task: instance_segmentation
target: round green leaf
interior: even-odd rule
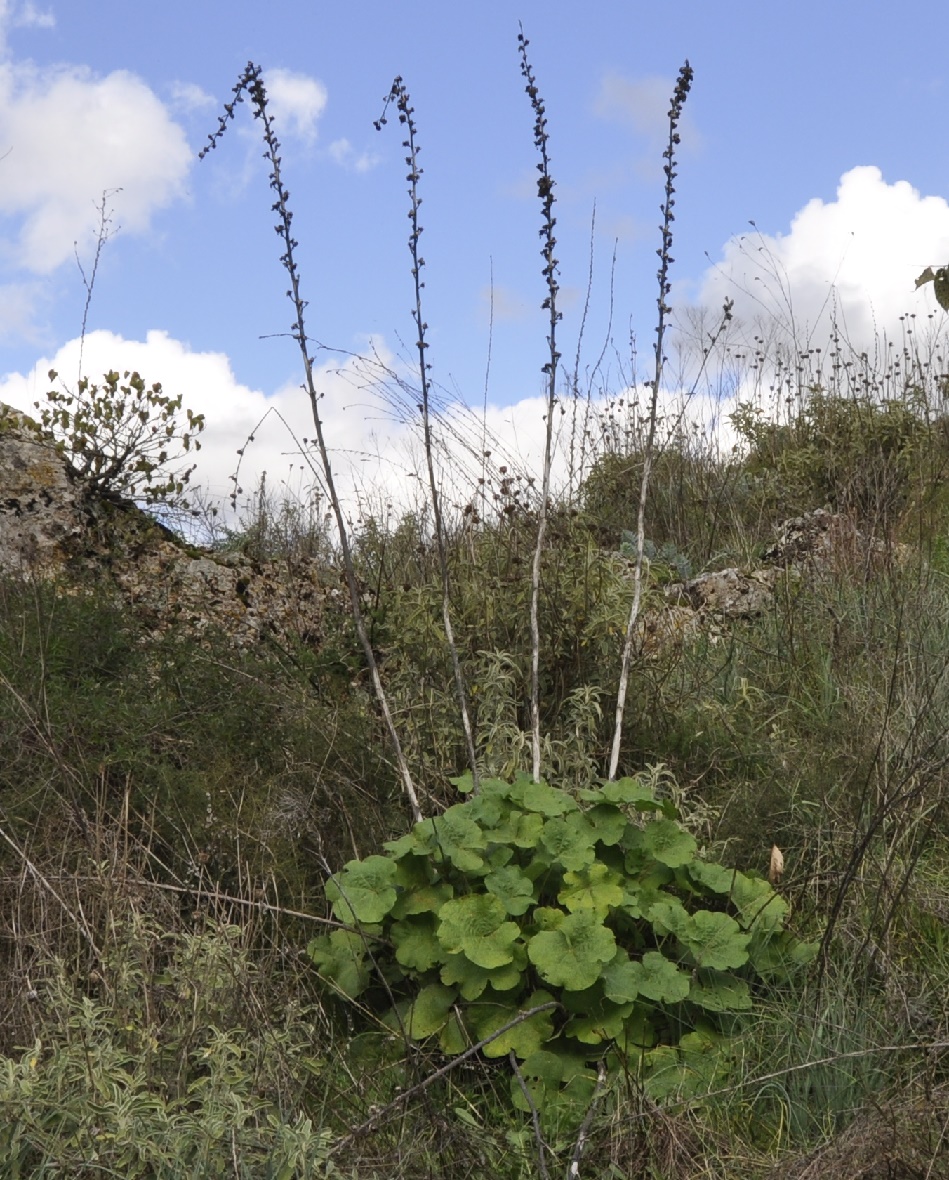
[[[352,999],[360,995],[368,985],[370,976],[368,966],[365,960],[366,952],[365,941],[358,933],[338,930],[328,935],[313,939],[308,946],[308,953],[323,978],[332,982],[340,992]]]
[[[676,931],[676,935],[693,956],[699,966],[725,970],[742,966],[748,959],[748,946],[751,936],[742,932],[736,921],[728,915],[702,910],[691,916],[686,927]]]
[[[445,902],[451,899],[454,892],[451,885],[447,883],[426,883],[406,891],[398,899],[392,911],[394,917],[400,918],[412,915],[437,913]]]
[[[503,903],[508,914],[516,916],[523,915],[533,903],[534,899],[533,895],[534,889],[533,883],[516,866],[507,866],[498,869],[487,876],[484,881],[486,889]]]
[[[435,933],[435,920],[432,914],[405,918],[392,924],[390,932],[391,938],[396,947],[396,959],[404,967],[423,974],[442,961],[444,953]]]
[[[531,782],[524,786],[522,798],[524,810],[532,812],[537,812],[547,816],[561,816],[569,812],[576,811],[577,805],[574,799],[564,791],[558,790],[542,782]]]
[[[673,820],[665,818],[648,822],[643,830],[642,847],[661,863],[673,868],[685,865],[694,858],[697,846],[694,838]]]
[[[490,970],[476,965],[463,953],[448,954],[440,973],[441,982],[447,985],[457,985],[463,998],[470,1001],[478,999],[489,985],[497,992],[505,992],[516,988],[522,981],[527,962],[526,952],[523,946],[516,943],[513,948],[514,955],[511,963]]]
[[[612,1041],[621,1035],[627,1019],[632,1012],[634,1004],[630,1002],[618,1004],[601,997],[598,1002],[592,1004],[584,1014],[572,1017],[564,1028],[564,1034],[584,1044],[597,1045],[605,1041]]]
[[[645,914],[658,936],[665,936],[671,934],[683,941],[691,930],[689,915],[679,899],[668,895],[663,895],[659,900],[654,902],[645,909]]]
[[[744,929],[757,933],[775,933],[782,928],[789,909],[787,902],[773,890],[770,884],[763,879],[750,877],[736,872],[730,896],[739,913],[738,919],[740,924]]]
[[[747,982],[736,978],[729,974],[704,968],[696,972],[696,978],[692,983],[688,998],[690,1002],[709,1011],[721,1012],[747,1010],[753,1006]]]
[[[604,846],[612,846],[618,844],[625,833],[630,822],[620,809],[614,804],[608,803],[600,803],[585,812],[586,819],[592,826],[595,832],[596,840]]]
[[[611,908],[622,904],[624,897],[624,891],[621,884],[621,878],[602,863],[595,863],[578,872],[565,872],[564,877],[564,886],[559,893],[557,900],[572,912],[586,909],[591,910],[600,918],[605,917]]]
[[[476,895],[448,901],[439,912],[438,939],[445,950],[455,953],[462,952],[476,965],[491,969],[510,963],[514,956],[513,946],[520,934],[519,926],[505,920],[507,912],[500,899],[490,895]]]
[[[410,1007],[405,1020],[406,1032],[412,1039],[417,1040],[430,1036],[442,1029],[446,1023],[456,996],[455,990],[436,983],[423,987]]]
[[[617,804],[657,804],[653,788],[649,785],[635,778],[625,778],[610,782],[604,783],[600,789],[601,798],[607,802]]]
[[[522,1020],[484,1046],[483,1053],[488,1058],[506,1057],[513,1049],[516,1056],[522,1060],[537,1052],[553,1035],[553,1009],[548,1009]],[[472,1008],[472,1021],[478,1040],[484,1039],[519,1015],[519,1011],[527,1011],[553,999],[547,992],[536,992],[520,1005],[488,1004]]]
[[[454,1057],[459,1055],[469,1048],[472,1042],[470,1035],[456,1012],[452,1011],[449,1016],[439,1035],[439,1046],[446,1055]]]
[[[528,943],[528,955],[546,982],[572,990],[581,990],[592,985],[601,975],[602,965],[613,958],[616,948],[614,934],[600,922],[595,914],[587,910],[571,914],[565,917],[557,930],[538,933]]]
[[[726,868],[718,864],[695,859],[688,867],[689,875],[694,882],[715,893],[726,894],[730,893],[736,874],[735,870]]]
[[[440,854],[462,872],[474,873],[482,869],[484,863],[479,851],[486,847],[486,838],[480,827],[470,816],[467,804],[456,804],[441,815],[422,821],[415,826],[414,832],[429,851]]]
[[[576,813],[564,819],[557,818],[549,820],[545,823],[541,839],[542,844],[554,863],[559,863],[566,869],[577,871],[593,864],[595,860],[595,831],[582,814]]]
[[[678,1003],[688,996],[690,988],[690,977],[659,952],[651,951],[645,953],[640,961],[614,961],[603,970],[603,988],[607,997],[617,1003],[633,1001],[640,995],[657,1003]]]
[[[568,1063],[562,1055],[546,1049],[540,1049],[526,1058],[520,1066],[521,1072],[525,1078],[537,1079],[549,1086],[557,1086],[564,1078],[565,1067]]]
[[[396,900],[396,865],[392,860],[378,855],[372,855],[361,861],[350,861],[339,874],[329,879],[326,886],[326,895],[333,903],[333,913],[342,922],[379,923],[390,912]]]

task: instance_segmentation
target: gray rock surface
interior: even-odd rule
[[[0,573],[56,572],[63,567],[68,546],[83,532],[82,489],[70,475],[62,459],[53,447],[40,443],[27,427],[24,415],[0,402]]]
[[[295,638],[312,641],[324,634],[325,616],[343,613],[345,597],[322,565],[313,560],[295,561],[291,572],[285,562],[254,562],[240,554],[222,554],[190,548],[137,506],[90,497],[53,445],[39,440],[20,413],[0,404],[0,575],[70,579],[88,571],[106,576],[152,634],[159,635],[173,628],[183,636],[199,637],[211,630],[222,630],[238,645],[255,644],[266,634],[280,643]]]
[[[107,573],[115,588],[154,635],[173,629],[183,636],[200,637],[215,629],[225,632],[236,645],[254,644],[266,635],[281,643],[295,638],[316,644],[328,630],[329,618],[348,614],[348,599],[332,572],[315,559],[274,562],[254,562],[240,554],[224,554],[190,547],[136,506],[90,496],[53,445],[39,439],[24,416],[0,403],[0,575],[70,578],[83,572]],[[906,546],[889,547],[860,533],[847,518],[820,509],[783,523],[762,567],[748,572],[733,568],[709,573],[665,587],[663,607],[645,610],[638,621],[643,652],[657,652],[705,627],[714,636],[725,622],[758,617],[771,607],[776,580],[786,571],[809,576],[876,566],[905,558]]]

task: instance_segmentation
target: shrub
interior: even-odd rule
[[[415,1042],[434,1036],[445,1053],[457,1055],[478,1044],[489,1059],[513,1055],[521,1064],[511,1082],[513,1102],[525,1109],[522,1080],[539,1108],[590,1103],[601,1061],[613,1075],[639,1073],[651,1094],[703,1090],[721,1067],[733,1016],[752,1007],[752,981],[784,976],[793,965],[808,961],[814,950],[783,928],[789,907],[766,881],[703,860],[671,801],[656,794],[656,775],[609,782],[571,794],[521,774],[512,782],[482,779],[479,795],[415,826],[410,833],[385,845],[386,854],[349,862],[326,886],[335,917],[346,927],[312,940],[308,950],[326,985],[351,1000],[375,994],[388,1009],[385,1022]],[[472,789],[467,777],[455,781],[463,792]]]
[[[942,481],[947,458],[940,425],[930,420],[920,397],[880,402],[871,397],[843,397],[814,386],[796,418],[788,424],[765,420],[758,410],[744,405],[732,416],[733,424],[750,448],[746,467],[770,502],[786,516],[824,505],[851,516],[857,523],[884,537],[892,534],[910,503],[918,502],[923,489],[930,495]]]
[[[204,415],[185,410],[186,423],[179,419],[183,399],[165,394],[159,382],[148,386],[138,372],[106,372],[101,387],[82,377],[74,394],[64,389],[47,391],[47,406],[35,403],[40,412],[39,428],[53,437],[91,494],[144,500],[147,504],[166,503],[188,508],[183,494],[194,468],[172,471],[168,465],[183,453],[201,449],[197,436],[204,428]],[[48,377],[54,382],[59,374],[50,369]]]
[[[161,1180],[231,1176],[243,1180],[274,1180],[336,1173],[327,1159],[328,1135],[300,1110],[315,1028],[297,1013],[288,1013],[282,1027],[238,1028],[241,992],[260,985],[235,927],[221,927],[198,934],[162,934],[138,921],[117,933],[110,962],[100,964],[101,998],[76,988],[63,964],[56,964],[35,997],[43,1015],[35,1042],[18,1057],[0,1058],[0,1174],[9,1178],[65,1174],[78,1180],[105,1175]]]

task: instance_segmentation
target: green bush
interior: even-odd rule
[[[521,774],[513,783],[483,779],[479,795],[415,826],[412,832],[386,845],[387,853],[351,862],[326,885],[335,917],[347,927],[312,940],[308,950],[325,983],[350,1000],[375,995],[390,1006],[385,1022],[414,1041],[436,1036],[443,1052],[456,1055],[478,1042],[489,1059],[514,1054],[533,1100],[540,1108],[588,1103],[596,1087],[597,1063],[604,1060],[613,1075],[638,1074],[653,1095],[704,1090],[721,1067],[734,1015],[751,1009],[753,980],[782,977],[814,952],[785,929],[788,905],[765,881],[700,859],[695,839],[681,826],[673,802],[659,798],[650,778],[625,779],[570,794]],[[512,1100],[525,1109],[521,1081],[512,1078]],[[464,792],[471,789],[470,778],[455,782]]]
[[[10,1179],[62,1174],[78,1180],[112,1174],[136,1180],[204,1180],[213,1176],[251,1180],[295,1180],[336,1174],[327,1160],[328,1135],[303,1113],[300,1103],[309,1075],[307,1060],[316,1030],[296,1013],[288,1013],[282,1027],[240,1027],[241,1014],[251,1015],[242,991],[261,984],[241,945],[240,930],[225,927],[191,935],[162,934],[135,923],[113,942],[112,961],[101,965],[98,996],[79,989],[59,963],[35,997],[42,1013],[36,1040],[20,1057],[0,1057],[0,1175]]]
[[[731,420],[749,449],[744,467],[758,484],[759,494],[786,518],[824,505],[852,517],[857,523],[882,537],[892,536],[908,508],[932,496],[943,481],[949,459],[943,425],[928,414],[921,394],[898,400],[879,400],[873,397],[842,397],[816,386],[811,389],[800,411],[791,422],[781,423],[766,419],[760,410],[742,405]]]
[[[185,422],[179,421],[183,398],[165,394],[159,382],[148,386],[138,372],[106,372],[101,387],[82,377],[74,394],[65,389],[47,391],[47,406],[34,403],[40,411],[38,429],[53,437],[91,494],[139,498],[150,504],[164,503],[189,507],[182,496],[195,468],[173,471],[167,466],[183,453],[200,450],[198,436],[204,428],[204,415],[185,409]],[[53,382],[59,374],[50,369],[48,377]]]

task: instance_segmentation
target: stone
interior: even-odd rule
[[[777,570],[773,568],[758,569],[747,574],[735,568],[703,574],[684,583],[678,583],[666,588],[666,598],[681,607],[684,603],[697,613],[715,614],[725,618],[754,618],[765,612],[771,605]]]
[[[34,572],[49,574],[63,569],[70,544],[83,532],[82,489],[55,448],[39,441],[29,427],[30,420],[23,414],[0,403],[0,573],[23,575]]]
[[[806,568],[813,574],[845,573],[885,568],[888,563],[904,564],[911,550],[904,544],[887,542],[864,534],[849,517],[821,508],[804,515],[786,520],[780,525],[776,542],[764,555],[764,560],[773,566]]]
[[[91,495],[53,444],[39,438],[24,415],[0,403],[0,576],[57,578],[68,584],[90,574],[108,579],[148,632],[157,638],[172,629],[183,638],[201,638],[213,631],[223,632],[237,647],[256,644],[266,636],[280,644],[296,641],[314,643],[324,634],[327,614],[338,618],[347,614],[348,599],[333,572],[314,559],[294,560],[291,572],[286,561],[255,562],[244,555],[192,548],[132,502]]]

